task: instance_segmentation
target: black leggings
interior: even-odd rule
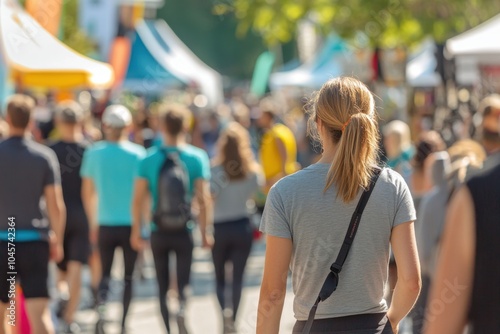
[[[125,321],[131,301],[132,295],[132,281],[135,262],[137,258],[137,252],[132,249],[130,243],[131,227],[127,226],[101,226],[99,230],[99,238],[98,242],[102,271],[102,278],[99,286],[98,303],[105,303],[108,297],[109,285],[111,277],[111,270],[116,247],[121,247],[123,252],[125,272],[124,279],[122,327],[125,325]]]
[[[151,234],[151,247],[154,259],[159,292],[159,300],[161,313],[167,332],[170,332],[169,313],[167,303],[167,294],[170,283],[169,262],[169,256],[170,252],[174,252],[176,256],[176,265],[179,300],[181,307],[181,313],[184,308],[186,299],[185,290],[189,284],[190,278],[193,248],[194,246],[192,236],[189,231],[173,232],[167,232],[156,231]]]
[[[227,222],[223,222],[214,224],[214,236],[215,242],[212,251],[216,280],[216,291],[218,300],[222,310],[225,310],[225,266],[226,262],[231,261],[233,266],[232,293],[233,320],[235,320],[241,297],[243,280],[244,269],[251,250],[253,238],[253,232],[248,218],[243,218],[236,220]]]

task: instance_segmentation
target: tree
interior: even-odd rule
[[[181,40],[201,59],[220,73],[229,77],[242,79],[251,77],[254,65],[257,58],[267,47],[258,34],[251,32],[239,38],[234,35],[238,22],[233,15],[213,15],[217,14],[212,6],[212,1],[202,0],[166,0],[164,6],[158,10],[158,17],[164,19]]]
[[[61,32],[60,37],[62,42],[81,54],[88,55],[95,53],[97,45],[94,41],[92,41],[80,27],[78,21],[79,14],[78,13],[78,0],[67,0],[63,2],[63,12],[60,29]]]
[[[427,36],[431,36],[438,42],[442,42],[451,37],[483,22],[500,12],[500,1],[482,0],[352,0],[348,2],[340,0],[233,0],[225,3],[218,3],[214,5],[215,10],[221,13],[233,13],[238,20],[237,35],[245,35],[250,31],[254,31],[263,36],[266,42],[271,45],[281,42],[285,42],[293,38],[299,21],[305,19],[310,20],[315,23],[321,32],[326,33],[334,31],[344,37],[351,38],[362,36],[370,41],[372,45],[379,45],[384,47],[405,46],[410,46]]]

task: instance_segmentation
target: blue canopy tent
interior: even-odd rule
[[[193,85],[199,88],[200,92],[206,96],[210,106],[215,106],[223,100],[222,76],[206,65],[178,38],[164,20],[156,21],[143,21],[137,25],[133,38],[132,47],[128,69],[123,84],[123,88],[131,91],[145,93],[161,93],[172,87],[180,87],[184,85]]]
[[[167,69],[155,58],[137,30],[132,37],[132,44],[129,64],[123,84],[122,88],[140,93],[162,93],[166,87],[182,86],[184,83]],[[168,45],[163,52],[169,53]]]
[[[343,41],[335,35],[330,35],[326,40],[322,49],[316,57],[311,62],[303,64],[297,68],[287,71],[273,73],[270,78],[270,85],[271,89],[278,89],[282,87],[291,86],[309,88],[319,88],[324,82],[333,77],[341,76],[342,72],[340,65],[339,59],[342,55],[343,45]]]
[[[357,77],[363,81],[371,77],[371,71],[365,54],[361,55],[366,59],[361,59],[359,56],[363,50],[354,50],[350,48],[344,40],[335,34],[331,34],[326,39],[322,48],[313,60],[289,71],[276,72],[271,75],[270,82],[271,89],[277,89],[289,86],[318,89],[328,80],[343,75],[349,75]]]

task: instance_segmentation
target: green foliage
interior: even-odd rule
[[[235,35],[239,21],[226,11],[226,3],[218,2],[214,5],[214,1],[200,0],[165,0],[165,5],[158,12],[158,18],[164,19],[181,40],[201,59],[208,65],[222,74],[232,78],[245,79],[251,78],[256,59],[267,47],[259,35],[251,31],[243,36],[239,37]]]
[[[345,37],[353,38],[363,32],[372,44],[387,47],[392,47],[400,45],[410,46],[418,42],[426,36],[433,36],[437,42],[441,42],[483,22],[500,12],[500,1],[482,0],[350,0],[349,2],[340,0],[232,0],[225,4],[215,4],[217,13],[232,13],[239,21],[237,29],[238,36],[244,35],[252,30],[263,36],[264,40],[270,45],[288,41],[294,36],[299,21],[305,19],[315,22],[319,31],[326,33],[334,31]]]
[[[80,29],[78,22],[78,0],[65,0],[63,3],[63,12],[61,18],[60,32],[61,30],[60,38],[62,42],[79,53],[86,55],[90,55],[96,51],[96,44],[86,35],[84,31]]]

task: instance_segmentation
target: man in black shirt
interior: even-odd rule
[[[63,256],[62,244],[65,219],[65,209],[60,182],[59,164],[53,151],[24,137],[31,120],[31,114],[35,103],[29,96],[15,95],[8,100],[6,118],[9,128],[9,138],[0,143],[0,313],[1,317],[15,315],[7,319],[16,323],[15,312],[12,312],[16,297],[15,281],[19,279],[26,301],[25,305],[32,333],[53,333],[53,327],[48,314],[48,264],[50,256],[54,261],[60,261]],[[0,327],[0,334],[6,333],[1,322]]]
[[[80,169],[83,153],[87,145],[82,132],[83,111],[78,103],[71,101],[66,101],[59,104],[56,109],[55,123],[61,139],[50,146],[56,154],[59,161],[64,201],[67,209],[67,216],[64,237],[64,259],[58,263],[59,277],[58,287],[61,295],[60,312],[64,321],[65,333],[79,332],[78,326],[74,321],[74,315],[78,308],[80,299],[82,265],[86,264],[90,253],[89,226],[82,202]]]

